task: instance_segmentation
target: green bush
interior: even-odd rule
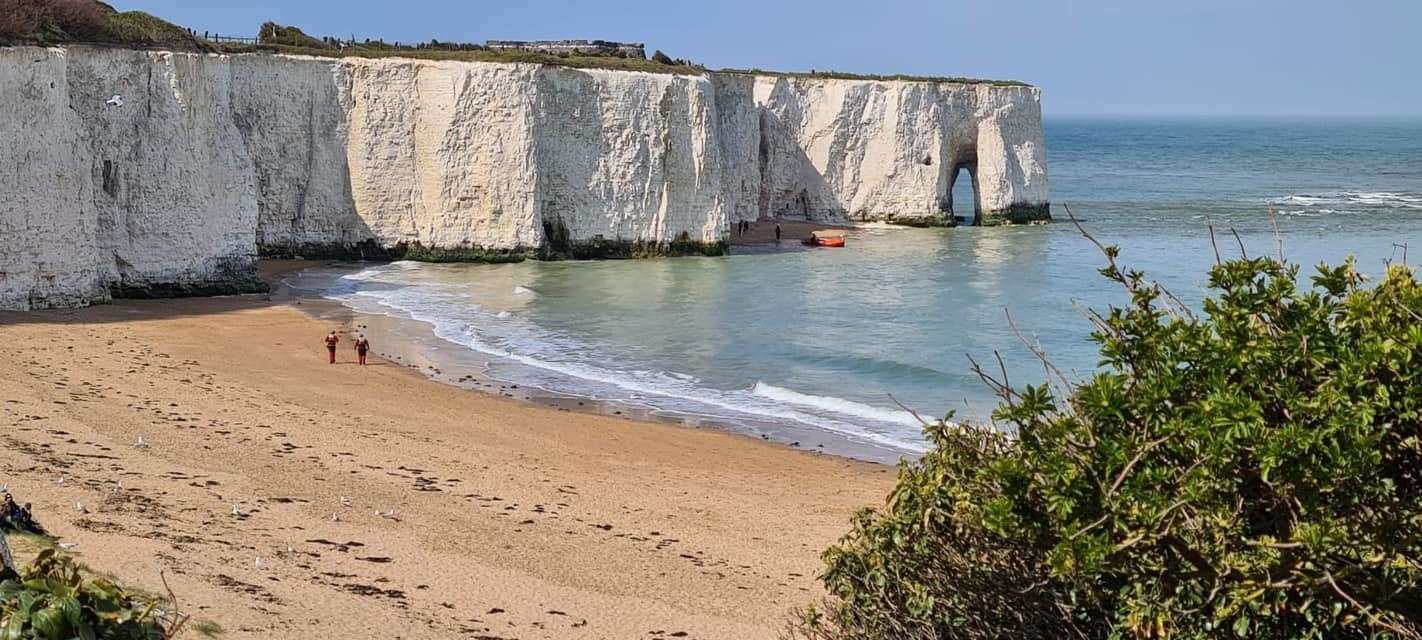
[[[101,579],[85,580],[72,560],[52,549],[46,549],[20,574],[0,568],[0,638],[7,640],[35,639],[58,640],[73,638],[100,638],[108,640],[161,640],[177,633],[179,624],[168,627],[156,615],[156,602],[134,597],[109,581]]]
[[[308,35],[298,28],[293,26],[285,26],[270,21],[262,24],[259,30],[258,39],[260,44],[278,45],[318,49],[333,48],[332,46],[320,39]]]
[[[202,46],[188,30],[141,11],[119,12],[109,5],[91,0],[8,0],[0,3],[0,44],[17,43],[57,44],[74,42],[116,44],[132,46],[157,46],[185,50],[202,50]]]
[[[1339,267],[1319,266],[1310,287],[1298,287],[1299,267],[1266,257],[1223,262],[1210,270],[1210,296],[1200,317],[1142,274],[1117,268],[1115,247],[1104,247],[1110,263],[1101,273],[1127,289],[1129,305],[1090,316],[1101,357],[1100,370],[1078,386],[1067,382],[1042,358],[1051,381],[1013,389],[1002,376],[973,367],[1003,398],[993,419],[1012,428],[1012,437],[974,426],[935,425],[925,430],[935,448],[919,461],[905,463],[886,507],[857,515],[851,533],[827,552],[824,580],[831,597],[799,618],[789,635],[807,638],[1393,638],[1422,638],[1422,290],[1408,267],[1392,265],[1378,284],[1367,286],[1351,260]]]

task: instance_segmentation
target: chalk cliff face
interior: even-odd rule
[[[951,223],[950,212],[988,222],[1046,219],[1047,195],[1037,89],[989,85],[768,77],[723,73],[685,76],[494,63],[320,58],[267,55],[219,56],[82,47],[56,48],[0,47],[0,308],[70,306],[122,296],[245,291],[260,288],[254,263],[258,254],[472,259],[540,252],[578,256],[722,251],[733,222],[775,216],[828,220],[884,220],[920,224]],[[977,205],[948,202],[959,167],[976,181]]]
[[[756,78],[754,99],[763,122],[761,215],[799,216],[815,220],[880,220],[916,224],[951,224],[951,215],[975,218],[978,223],[1022,222],[1047,218],[1048,201],[1044,151],[1040,128],[1039,89],[1028,87],[941,83],[777,77]],[[951,203],[953,181],[960,175],[975,181],[976,203]]]
[[[107,299],[111,291],[128,296],[172,295],[247,290],[260,285],[254,274],[256,207],[253,166],[231,117],[229,60],[222,58],[122,50],[84,51],[32,48],[0,49],[0,228],[0,308],[72,305]]]

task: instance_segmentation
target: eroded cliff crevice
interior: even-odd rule
[[[0,308],[70,306],[120,297],[259,290],[254,261],[259,254],[379,259],[472,260],[722,253],[734,222],[771,217],[951,225],[954,216],[976,216],[981,223],[1034,221],[1049,216],[1038,90],[1021,86],[760,76],[724,72],[692,76],[512,64],[394,59],[337,59],[263,54],[224,56],[85,47],[55,48],[0,48],[0,165]],[[977,188],[976,205],[950,201],[957,169],[967,167]]]

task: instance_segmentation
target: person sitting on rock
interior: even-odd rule
[[[3,502],[0,506],[0,531],[10,530],[29,533],[44,534],[43,528],[33,519],[31,503],[26,503],[22,506],[16,504],[11,494],[5,493]]]

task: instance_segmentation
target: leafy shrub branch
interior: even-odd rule
[[[1371,285],[1350,259],[1340,266],[1319,265],[1307,285],[1300,286],[1300,267],[1271,257],[1219,261],[1209,272],[1210,297],[1194,311],[1139,272],[1119,266],[1117,247],[1101,246],[1108,262],[1100,274],[1124,288],[1130,303],[1089,315],[1101,369],[1079,385],[1063,378],[1043,356],[1048,382],[1016,388],[995,368],[972,365],[1002,399],[993,420],[1011,427],[1012,437],[979,426],[938,423],[925,429],[934,449],[918,461],[905,463],[886,506],[857,515],[851,533],[825,554],[828,600],[800,616],[789,633],[796,638],[1422,638],[1422,289],[1409,267],[1393,264]]]

